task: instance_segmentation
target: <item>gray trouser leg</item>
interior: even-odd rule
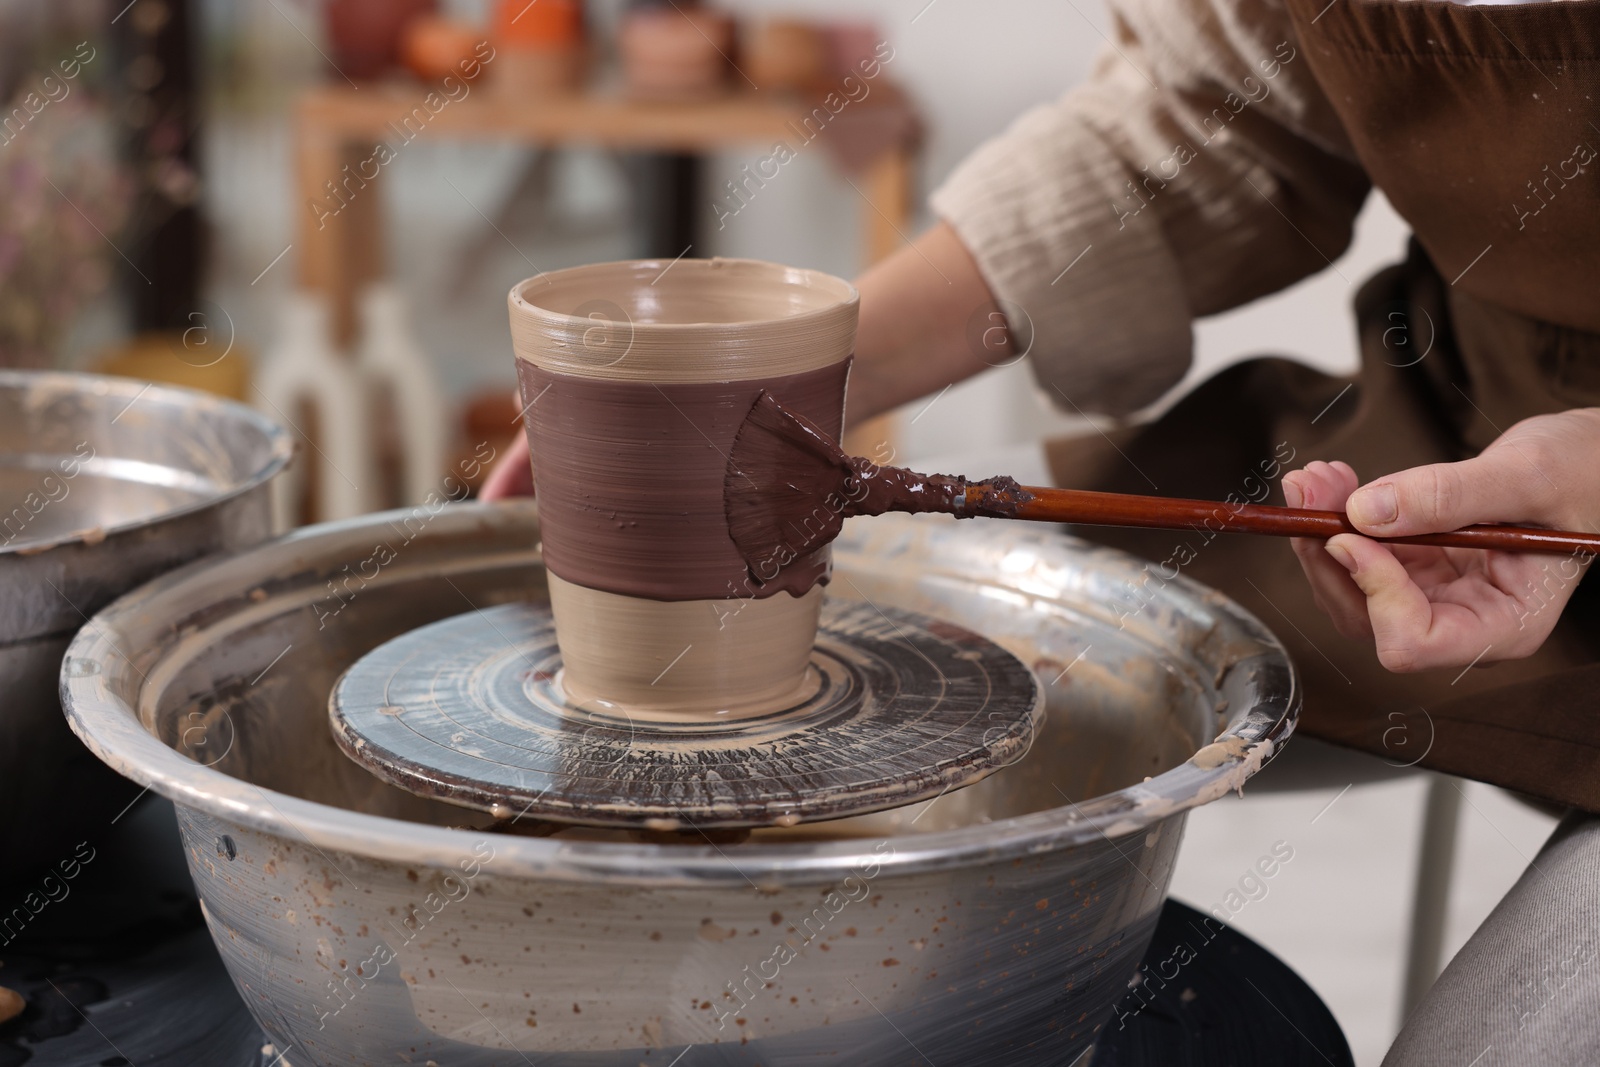
[[[1593,1067],[1600,1062],[1600,817],[1573,812],[1564,819],[1522,876],[1453,960],[1409,1019],[1384,1060],[1384,1067]]]

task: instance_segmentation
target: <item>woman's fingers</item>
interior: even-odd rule
[[[1291,544],[1312,589],[1317,605],[1331,620],[1342,635],[1353,638],[1370,637],[1372,633],[1368,617],[1365,598],[1347,571],[1328,555],[1321,539],[1293,538]],[[1319,463],[1285,475],[1282,484],[1286,504],[1291,507],[1336,509],[1356,483],[1355,475],[1346,465],[1341,472],[1333,465]]]
[[[1370,638],[1373,634],[1367,610],[1366,599],[1347,571],[1326,552],[1324,542],[1308,539],[1295,539],[1294,549],[1320,609],[1329,617],[1340,634],[1351,639]]]
[[[512,441],[505,454],[494,466],[480,489],[479,500],[491,501],[520,496],[533,496],[534,488],[529,450],[525,434],[519,432]]]
[[[1329,540],[1324,551],[1346,571],[1365,598],[1365,608],[1379,661],[1387,669],[1401,674],[1456,662],[1461,650],[1449,647],[1435,624],[1435,607],[1389,548],[1357,535],[1339,535]]]
[[[1354,471],[1346,464],[1340,462],[1328,463],[1314,460],[1304,468],[1284,475],[1282,483],[1286,503],[1291,507],[1324,510],[1343,510],[1346,499],[1359,483]]]

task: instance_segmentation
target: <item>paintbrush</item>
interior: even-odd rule
[[[1024,486],[1006,476],[974,481],[959,476],[926,475],[848,455],[828,434],[763,391],[754,402],[733,443],[725,473],[724,502],[730,535],[758,583],[774,576],[778,568],[833,541],[846,517],[891,512],[938,512],[962,518],[987,517],[1110,526],[1259,534],[1324,539],[1343,533],[1360,533],[1342,512],[1225,502]],[[1488,524],[1453,531],[1374,540],[1390,543],[1554,553],[1600,552],[1600,535]]]

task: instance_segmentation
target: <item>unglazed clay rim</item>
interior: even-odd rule
[[[1203,768],[1189,760],[1145,781],[1075,804],[956,829],[896,838],[892,856],[874,850],[870,839],[740,846],[736,861],[714,846],[621,844],[495,835],[497,875],[636,886],[723,887],[827,884],[866,864],[900,876],[1014,859],[1126,836],[1243,787],[1294,729],[1301,700],[1297,678],[1282,644],[1251,614],[1216,592],[1179,575],[1160,591],[1203,604],[1260,649],[1256,654],[1233,662],[1222,678],[1233,687],[1229,725],[1216,739],[1244,741],[1245,756]],[[144,674],[116,649],[134,631],[161,627],[161,639],[138,655],[153,670],[179,636],[175,618],[155,622],[201,589],[215,603],[248,601],[264,576],[305,572],[301,589],[288,577],[272,581],[281,598],[260,605],[265,616],[314,602],[324,593],[305,563],[324,551],[365,550],[373,533],[411,513],[398,510],[303,528],[245,551],[203,559],[165,575],[111,603],[76,635],[64,659],[60,693],[70,727],[92,752],[116,771],[181,805],[260,831],[382,863],[449,869],[470,858],[489,830],[452,829],[354,812],[270,790],[193,762],[145,731],[138,708]],[[536,523],[536,504],[454,505],[434,519],[426,536],[502,531],[502,537],[524,539]],[[538,550],[519,541],[501,550],[428,571],[433,576],[477,570],[489,560],[537,565]],[[1103,549],[1104,558],[1135,575],[1134,558]],[[91,673],[72,669],[84,662],[109,665]],[[1036,534],[1036,548],[1049,550],[1045,534]]]
[[[758,260],[718,257],[710,259],[628,260],[590,264],[542,274],[515,284],[508,295],[514,354],[550,372],[608,380],[650,381],[655,383],[729,381],[805,372],[838,363],[852,354],[859,294],[851,283],[824,272]],[[592,282],[595,302],[607,302],[604,292],[622,280],[659,279],[669,272],[742,273],[775,287],[818,295],[823,303],[798,313],[731,321],[671,322],[628,321],[623,326],[604,325],[625,343],[618,358],[565,355],[582,349],[585,335],[597,328],[595,320],[544,308],[532,296],[541,287],[576,282]],[[686,361],[680,354],[686,345],[701,345],[696,359]],[[657,341],[668,351],[653,359],[649,348]]]
[[[295,447],[287,431],[262,414],[238,402],[186,387],[143,382],[136,379],[74,372],[0,369],[0,391],[58,387],[63,394],[74,393],[99,399],[125,399],[129,405],[144,398],[178,407],[207,409],[251,427],[263,437],[268,458],[255,469],[243,475],[221,492],[152,514],[102,526],[98,531],[108,537],[170,521],[182,516],[212,508],[247,493],[274,477],[290,462]],[[0,559],[9,554],[35,555],[60,546],[82,542],[87,530],[47,540],[20,539],[0,546]]]

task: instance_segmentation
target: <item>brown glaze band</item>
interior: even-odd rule
[[[751,580],[745,559],[729,535],[724,509],[724,476],[734,439],[757,396],[765,390],[833,436],[840,433],[850,359],[802,373],[729,382],[663,384],[575,377],[542,369],[526,359],[517,360],[523,396],[530,399],[525,418],[540,509],[544,563],[552,573],[573,584],[618,594],[664,601],[767,597],[782,591],[798,597],[829,577],[830,553],[825,546],[796,557],[760,585]]]

